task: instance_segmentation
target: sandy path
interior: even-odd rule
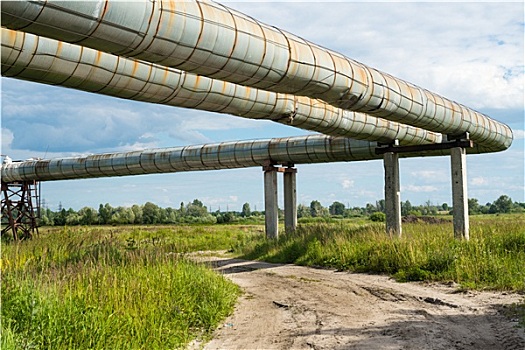
[[[385,276],[337,272],[333,270],[308,268],[292,265],[280,265],[226,258],[202,257],[244,290],[234,312],[216,332],[212,341],[205,345],[205,349],[423,349],[508,349],[525,350],[525,336],[523,330],[516,327],[516,323],[504,317],[499,311],[502,307],[522,300],[524,296],[504,293],[478,292],[459,293],[453,286],[435,285],[416,283],[397,283]]]

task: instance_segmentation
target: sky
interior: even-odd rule
[[[467,156],[468,197],[478,199],[481,204],[493,201],[504,194],[519,202],[525,202],[524,149],[524,2],[372,2],[248,1],[242,2],[226,1],[227,6],[399,78],[403,79],[484,113],[510,126],[514,134],[514,142],[507,151],[491,154]],[[267,121],[251,120],[208,112],[137,102],[8,78],[1,78],[1,153],[16,159],[35,157],[49,158],[239,140],[305,135],[306,131]],[[113,206],[129,206],[150,201],[162,207],[175,207],[198,198],[211,210],[241,210],[243,203],[248,202],[253,210],[264,210],[262,168],[240,169],[47,182],[42,184],[42,196],[50,209],[56,210],[59,205],[77,210],[85,206],[98,208],[99,203],[109,203]],[[298,165],[297,186],[298,204],[309,205],[312,200],[319,200],[325,207],[337,200],[351,207],[374,203],[383,197],[383,165],[381,160],[363,162]],[[451,204],[450,157],[400,159],[401,199],[416,204]],[[282,208],[282,178],[279,178],[280,202]]]

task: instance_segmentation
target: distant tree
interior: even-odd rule
[[[358,217],[362,215],[363,215],[364,209],[356,206],[357,207],[349,208],[345,209],[345,217]]]
[[[41,210],[40,224],[44,226],[50,226],[54,225],[54,218],[55,214],[48,208],[46,208]]]
[[[54,224],[57,226],[62,226],[66,225],[67,215],[66,209],[62,208],[55,217],[54,220]]]
[[[506,195],[501,195],[496,201],[495,200],[491,206],[490,212],[493,213],[509,213],[513,207],[513,202],[511,198]]]
[[[365,214],[369,214],[368,215],[372,214],[372,213],[377,211],[377,210],[376,206],[372,205],[371,203],[367,203],[365,208],[364,209]]]
[[[429,200],[428,199],[423,207],[422,205],[420,210],[422,211],[423,215],[436,215],[438,211],[438,209],[435,205],[431,204],[433,203]]]
[[[113,208],[108,204],[110,203],[106,203],[105,205],[100,204],[98,212],[99,216],[99,220],[101,224],[109,224],[111,217],[113,213]]]
[[[51,226],[54,224],[53,220],[54,214],[50,209],[46,208],[40,211],[40,225],[45,226]]]
[[[163,221],[163,223],[170,224],[175,223],[178,221],[179,217],[178,211],[177,210],[170,207],[169,207],[164,210]]]
[[[322,210],[323,208],[320,202],[316,200],[313,200],[310,205],[310,215],[313,217],[318,217],[322,216]]]
[[[66,225],[70,226],[74,226],[79,224],[80,222],[80,217],[77,213],[77,212],[74,211],[70,213],[67,213],[66,220]]]
[[[244,217],[250,217],[251,215],[251,211],[249,203],[244,203],[242,209],[241,216]]]
[[[329,208],[329,213],[332,215],[344,215],[345,211],[345,206],[343,203],[336,201],[332,203]]]
[[[121,215],[121,219],[125,221],[126,224],[134,224],[135,222],[135,214],[131,207],[125,207]]]
[[[491,206],[492,206],[492,203],[488,202],[484,205],[480,205],[479,207],[482,214],[489,214]]]
[[[197,199],[194,199],[192,203],[192,205],[199,207],[204,207],[204,206],[203,202]]]
[[[385,212],[386,208],[386,203],[384,199],[380,199],[382,200],[376,201],[376,211]]]
[[[186,207],[186,215],[194,217],[202,217],[207,215],[207,209],[200,200],[196,199],[194,199],[192,203],[188,204]]]
[[[114,225],[117,224],[133,224],[135,220],[135,216],[133,211],[131,208],[119,206],[120,207],[115,208],[113,212],[110,220],[109,223]]]
[[[441,206],[441,210],[445,211],[449,211],[450,210],[449,207],[447,203],[443,203]]]
[[[234,221],[235,220],[235,216],[234,214],[230,212],[225,212],[227,213],[218,214],[216,217],[216,222],[219,223],[229,223]]]
[[[156,205],[150,202],[146,202],[148,203],[145,203],[142,209],[143,215],[143,223],[146,224],[153,224],[160,223],[160,208]]]
[[[90,225],[98,223],[98,217],[97,212],[95,209],[88,207],[84,207],[78,211],[79,219],[79,223],[82,225]]]
[[[481,211],[480,204],[479,206],[478,199],[474,198],[469,198],[468,201],[468,206],[469,214],[479,214]]]
[[[519,202],[515,201],[513,206],[512,211],[513,212],[523,213],[525,210],[525,202]]]
[[[308,206],[301,204],[299,204],[297,208],[297,214],[298,218],[306,217],[310,217],[311,216],[310,209]]]
[[[142,207],[136,204],[134,204],[131,208],[132,212],[133,210],[134,218],[134,224],[141,224],[143,221],[143,211]]]
[[[410,215],[409,214],[413,207],[409,200],[404,201],[406,202],[401,202],[401,214],[404,216]]]

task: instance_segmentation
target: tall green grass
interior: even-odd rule
[[[273,262],[329,267],[359,272],[384,273],[394,276],[398,281],[454,281],[466,288],[504,290],[525,292],[525,218],[521,215],[513,215],[509,218],[503,217],[494,217],[490,219],[472,220],[470,241],[460,241],[453,238],[452,223],[434,224],[416,223],[403,225],[403,234],[401,238],[387,236],[383,224],[359,225],[348,223],[302,225],[292,235],[281,235],[277,241],[252,242],[242,247],[239,251],[246,259],[260,259]]]
[[[219,322],[231,312],[239,292],[238,287],[203,266],[188,261],[181,253],[186,252],[192,244],[198,246],[205,240],[206,232],[194,232],[187,237],[158,230],[135,230],[121,232],[117,229],[66,228],[61,231],[55,230],[43,234],[30,241],[2,245],[1,326],[1,349],[168,349],[181,348],[197,337],[206,338]]]
[[[426,280],[431,281],[455,281],[465,288],[502,290],[525,292],[525,217],[521,215],[471,217],[471,238],[469,242],[454,240],[451,224],[404,224],[402,238],[387,237],[383,224],[346,220],[333,223],[310,223],[301,225],[294,234],[281,234],[278,240],[266,241],[262,226],[232,226],[84,227],[47,229],[30,241],[2,245],[1,265],[1,349],[165,349],[182,348],[197,336],[205,338],[232,309],[239,292],[238,288],[209,270],[185,259],[186,253],[198,250],[227,250],[245,258],[314,266],[322,266],[353,271],[391,274],[400,281]]]

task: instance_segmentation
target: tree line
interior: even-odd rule
[[[40,223],[45,226],[104,225],[145,224],[215,224],[241,222],[257,222],[263,220],[265,211],[251,211],[249,203],[244,203],[241,211],[219,211],[209,212],[207,208],[200,200],[196,199],[186,204],[182,202],[178,208],[163,208],[151,202],[140,205],[136,204],[130,207],[119,206],[113,207],[108,203],[99,205],[98,209],[85,207],[77,211],[71,208],[67,210],[60,205],[56,212],[44,207],[40,213]],[[309,206],[301,204],[297,207],[298,218],[341,218],[362,217],[381,218],[376,213],[385,213],[385,202],[382,198],[374,204],[369,203],[364,207],[349,207],[339,201],[335,201],[326,208],[317,200],[312,200]],[[474,198],[468,199],[469,214],[491,214],[521,212],[525,212],[525,203],[513,202],[511,198],[506,195],[502,195],[492,203],[480,204],[478,200]],[[453,208],[446,203],[436,205],[428,201],[424,204],[415,206],[407,200],[401,203],[401,215],[406,216],[422,216],[450,214]],[[284,212],[280,210],[280,216]]]

